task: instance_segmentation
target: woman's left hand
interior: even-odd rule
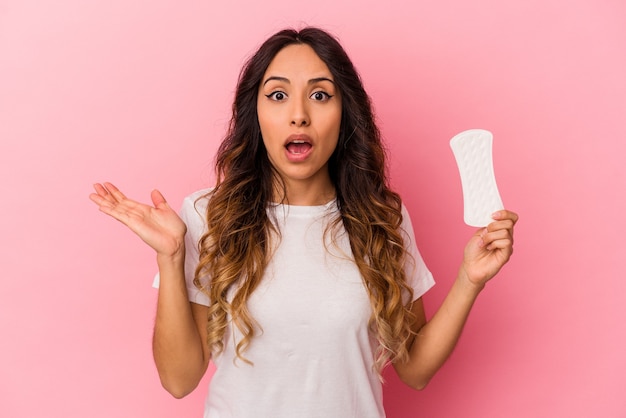
[[[513,243],[514,227],[518,219],[518,215],[512,211],[502,210],[494,213],[493,217],[494,221],[484,228],[479,229],[472,237],[466,247],[464,253],[464,259],[461,267],[461,271],[472,284],[481,287],[485,285],[487,281],[494,277],[498,272],[509,260],[513,252]]]

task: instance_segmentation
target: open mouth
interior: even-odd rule
[[[301,140],[295,140],[286,144],[286,148],[290,154],[301,154],[305,153],[311,149],[312,145],[308,142]]]

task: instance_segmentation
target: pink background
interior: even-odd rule
[[[389,417],[626,417],[626,316],[623,262],[626,251],[626,169],[626,3],[620,0],[430,1],[294,1],[234,2],[151,0],[62,1],[2,0],[0,6],[0,176],[1,180],[0,409],[1,417],[200,417],[207,382],[185,400],[174,400],[161,388],[152,362],[150,344],[156,294],[150,287],[155,266],[153,253],[119,224],[101,215],[87,198],[95,181],[113,180],[131,196],[146,201],[152,188],[159,187],[176,208],[187,193],[211,183],[211,159],[227,124],[232,95],[241,63],[265,37],[285,26],[320,25],[336,34],[353,58],[374,101],[391,154],[393,181],[411,212],[421,250],[439,285],[425,297],[429,313],[441,302],[454,277],[465,242],[473,230],[463,224],[460,179],[447,140],[468,127],[493,130],[496,177],[506,205],[520,213],[514,259],[480,297],[456,352],[424,392],[412,392],[387,373],[386,404]]]

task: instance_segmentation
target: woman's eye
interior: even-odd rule
[[[286,95],[284,92],[280,91],[275,91],[265,96],[272,100],[279,101],[286,99]]]
[[[332,96],[325,92],[321,91],[316,91],[318,92],[314,92],[311,96],[312,99],[316,101],[325,101],[331,98]]]

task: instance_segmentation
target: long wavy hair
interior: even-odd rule
[[[375,369],[380,373],[387,361],[406,360],[414,316],[406,302],[412,300],[412,290],[406,283],[404,263],[407,256],[400,228],[402,220],[400,196],[390,189],[387,175],[386,158],[379,130],[375,122],[370,99],[353,64],[337,40],[322,29],[309,27],[301,30],[283,30],[268,38],[243,67],[238,80],[229,128],[216,156],[216,185],[208,195],[207,230],[199,242],[199,264],[195,273],[194,284],[210,297],[208,312],[208,345],[215,354],[223,352],[225,332],[230,317],[243,336],[236,346],[236,357],[248,362],[243,354],[260,328],[247,308],[247,300],[260,283],[272,251],[272,237],[279,233],[268,214],[268,205],[273,201],[279,177],[269,160],[262,139],[256,110],[257,96],[264,73],[277,53],[288,45],[308,44],[327,65],[342,96],[342,116],[338,144],[329,161],[329,173],[336,190],[336,197],[340,215],[330,224],[334,229],[342,224],[349,237],[353,258],[362,276],[371,304],[370,330],[380,343],[375,357]]]

